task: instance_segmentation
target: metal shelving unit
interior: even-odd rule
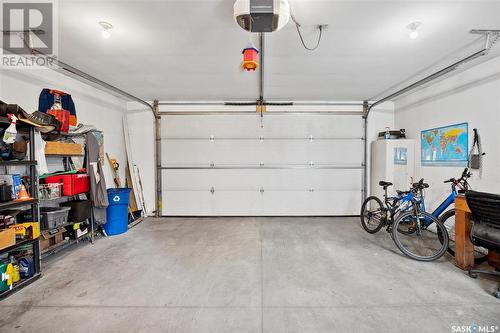
[[[71,196],[63,196],[55,198],[49,199],[41,199],[39,200],[41,205],[51,203],[60,203],[70,201],[76,197],[77,197],[80,195],[90,195],[90,192],[85,192],[87,193],[82,193],[77,195]]]
[[[92,207],[89,220],[88,218],[89,228],[89,232],[77,239],[68,239],[61,242],[46,249],[42,253],[42,260],[65,249],[72,245],[77,244],[83,239],[88,238],[92,244],[95,238],[95,226],[93,210]],[[85,162],[84,166],[88,173],[89,168],[88,157],[87,159],[88,153],[86,142],[85,145],[84,154],[46,154],[46,158],[62,158],[64,159],[74,157],[83,157]],[[51,204],[67,202],[82,195],[86,196],[88,200],[91,200],[90,191],[73,196],[60,196],[62,197],[46,200],[41,200],[41,204]],[[74,137],[83,137],[87,134],[66,134],[65,136],[69,138]],[[69,168],[68,161],[63,161],[65,168]],[[63,226],[75,224],[73,223],[68,223]]]
[[[35,145],[34,141],[35,131],[34,127],[26,124],[18,124],[17,128],[19,132],[28,132],[29,136],[29,153],[28,160],[18,161],[0,161],[0,167],[19,166],[27,166],[31,185],[31,195],[32,199],[20,201],[13,201],[0,203],[0,212],[8,209],[31,206],[33,220],[39,222],[38,180],[36,167],[37,163],[35,157]],[[29,239],[18,241],[14,245],[0,250],[0,257],[4,254],[31,248],[33,258],[34,270],[34,275],[29,278],[23,279],[18,282],[13,284],[11,289],[0,293],[0,299],[4,298],[23,287],[29,284],[41,276],[41,258],[39,238],[34,239]],[[9,125],[9,121],[4,117],[0,117],[0,127],[5,128]]]
[[[68,239],[64,240],[60,243],[50,247],[41,252],[42,259],[44,259],[50,256],[60,252],[64,250],[73,245],[79,244],[80,242],[86,238],[90,238],[91,237],[90,232],[89,233],[81,236],[76,239]]]
[[[21,161],[0,161],[0,166],[30,166],[37,165],[37,161],[25,160]]]
[[[0,211],[9,209],[14,208],[36,204],[38,204],[38,199],[30,199],[28,200],[18,201],[14,201],[2,203],[0,203]]]

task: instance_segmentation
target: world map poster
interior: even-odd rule
[[[421,132],[421,157],[422,165],[449,166],[466,166],[468,161],[468,123],[462,123],[443,127],[426,130]]]

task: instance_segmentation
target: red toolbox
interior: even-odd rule
[[[78,194],[85,193],[89,192],[90,188],[89,181],[89,176],[86,174],[71,174],[67,175],[60,175],[52,176],[45,178],[45,183],[63,183],[63,196],[73,196]]]

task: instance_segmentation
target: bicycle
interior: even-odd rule
[[[447,210],[454,202],[456,196],[460,193],[472,189],[468,181],[468,180],[472,175],[466,167],[459,178],[451,178],[443,182],[451,184],[451,192],[431,214],[435,217],[439,218],[447,230],[449,238],[448,252],[451,256],[455,256],[455,210],[454,208]],[[487,255],[488,251],[484,248],[475,246],[474,249],[475,263],[479,264],[487,260]],[[378,231],[382,226],[379,228],[375,228],[379,225],[376,223],[370,230],[370,226],[365,226],[362,219],[362,225],[367,232],[374,233]],[[420,199],[421,210],[425,212],[425,198],[422,190],[419,195]],[[378,200],[381,207],[382,205],[381,201],[373,197],[371,197],[366,200]]]
[[[404,254],[413,259],[421,261],[432,261],[437,259],[443,255],[447,250],[449,241],[447,231],[443,224],[435,217],[425,211],[422,193],[424,189],[430,186],[424,183],[422,178],[418,183],[413,183],[410,191],[397,191],[397,197],[389,197],[387,194],[388,187],[393,185],[393,183],[382,181],[378,184],[384,188],[384,205],[379,198],[372,196],[366,199],[363,203],[360,216],[362,225],[365,230],[370,233],[376,233],[386,224],[387,230],[391,235],[396,245]],[[428,227],[435,226],[435,232]]]
[[[406,210],[411,202],[413,194],[409,191],[396,191],[398,196],[392,197],[388,197],[388,188],[393,185],[391,182],[381,181],[378,184],[383,187],[384,193],[384,204],[377,196],[370,196],[363,202],[360,215],[363,228],[369,233],[373,234],[379,231],[383,226],[387,226],[387,231],[390,232],[390,229],[394,221],[394,218],[401,209]]]
[[[404,254],[413,259],[420,261],[433,261],[438,259],[446,253],[449,243],[449,238],[447,230],[441,221],[436,217],[425,211],[423,203],[423,198],[421,194],[419,198],[418,193],[422,194],[423,190],[429,187],[422,178],[418,183],[413,183],[411,192],[414,193],[410,210],[399,214],[394,222],[392,229],[392,238],[396,245]]]
[[[453,256],[455,255],[454,247],[455,241],[455,210],[454,208],[446,210],[449,206],[453,205],[457,195],[471,189],[468,180],[472,175],[466,167],[459,179],[451,178],[443,182],[451,184],[451,192],[435,210],[431,214],[436,217],[438,217],[446,228],[449,236],[449,240],[448,253]],[[478,264],[485,261],[487,258],[487,250],[483,248],[475,246],[474,248],[475,262]]]

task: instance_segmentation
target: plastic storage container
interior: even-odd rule
[[[21,278],[29,278],[33,276],[35,271],[33,259],[31,257],[27,256],[23,257],[18,260],[19,264],[19,269]]]
[[[61,183],[49,183],[45,184],[40,184],[38,188],[39,197],[37,197],[41,200],[49,200],[56,199],[61,197],[63,192],[63,184]]]
[[[78,194],[85,193],[89,192],[90,187],[89,178],[88,174],[71,174],[67,175],[60,175],[47,177],[45,180],[45,183],[63,183],[63,196],[73,196]]]
[[[0,202],[7,202],[12,200],[12,185],[2,184],[0,186]]]
[[[42,207],[40,209],[41,225],[42,229],[53,229],[59,226],[66,224],[68,220],[68,216],[70,209],[69,207]]]
[[[127,232],[128,228],[128,210],[129,200],[131,189],[129,188],[120,188],[116,189],[107,189],[109,205],[106,212],[107,216],[107,221],[104,225],[104,230],[108,236],[121,234]]]
[[[90,218],[91,212],[91,200],[75,200],[70,202],[61,203],[61,206],[65,207],[69,207],[70,209],[68,217],[68,221],[73,222],[82,222]]]

